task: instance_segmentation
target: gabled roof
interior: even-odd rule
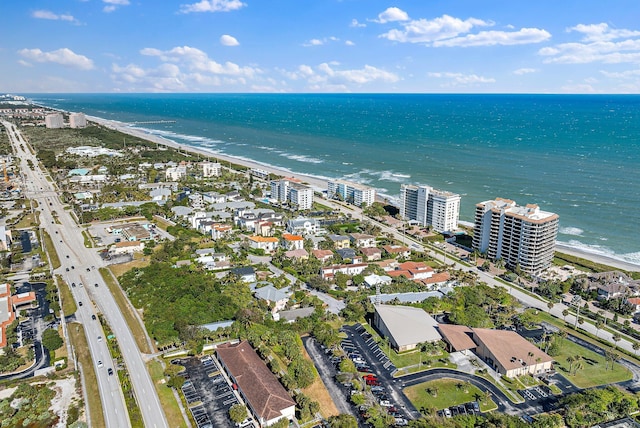
[[[256,289],[254,293],[256,297],[260,299],[265,300],[272,302],[277,302],[283,300],[288,300],[288,295],[282,291],[275,288],[271,283],[269,285]]]
[[[267,242],[276,243],[278,242],[278,239],[275,237],[252,236],[249,236],[248,239],[255,242],[263,243]]]
[[[304,239],[302,236],[290,234],[283,234],[282,237],[285,241],[304,241]]]
[[[514,331],[504,330],[498,330],[479,328],[473,328],[474,341],[484,344],[494,357],[506,370],[510,370],[535,363],[539,357],[542,364],[554,360],[548,355]],[[532,354],[531,358],[528,353]]]
[[[284,388],[263,362],[247,341],[243,341],[236,344],[227,343],[217,346],[217,354],[235,380],[238,386],[259,418],[265,421],[269,421],[282,416],[282,411],[296,405]]]
[[[439,324],[438,329],[443,337],[451,346],[456,351],[460,351],[469,349],[473,349],[477,346],[472,337],[472,330],[468,326],[448,324]]]
[[[401,347],[427,341],[433,342],[442,339],[435,327],[439,324],[429,314],[422,309],[407,306],[385,305],[374,305],[375,312],[376,311],[393,337],[396,344]]]

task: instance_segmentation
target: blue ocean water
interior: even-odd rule
[[[544,210],[559,213],[561,223],[558,240],[578,248],[640,264],[640,242],[636,236],[640,219],[640,95],[536,95],[286,94],[34,94],[28,96],[36,102],[53,107],[125,122],[156,120],[176,120],[174,124],[144,125],[148,130],[179,142],[286,168],[292,171],[324,177],[343,178],[373,186],[392,200],[398,196],[401,183],[423,184],[462,194],[461,220],[472,221],[475,203],[498,197],[513,199],[521,204],[536,203]]]

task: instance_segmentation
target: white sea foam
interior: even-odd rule
[[[599,245],[586,244],[576,240],[571,240],[567,242],[559,241],[559,244],[587,253],[606,257],[611,259],[633,264],[640,265],[640,252],[636,252],[623,254],[617,254],[611,249],[605,246]]]
[[[324,163],[324,160],[303,155],[299,155],[291,154],[284,152],[286,153],[282,153],[279,155],[288,159],[297,161],[307,163],[317,164]]]
[[[559,233],[567,235],[578,236],[583,236],[581,235],[585,232],[581,229],[576,227],[563,227],[559,229]]]

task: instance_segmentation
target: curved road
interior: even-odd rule
[[[102,312],[118,341],[131,381],[143,419],[145,427],[164,428],[168,426],[161,404],[140,352],[121,312],[98,270],[104,263],[95,251],[84,246],[84,240],[79,227],[64,208],[52,183],[48,182],[40,167],[36,156],[31,153],[27,143],[14,125],[7,122],[3,122],[14,148],[16,154],[21,160],[25,196],[37,200],[41,225],[50,235],[62,264],[54,273],[62,275],[69,284],[77,283],[71,289],[78,306],[76,317],[84,325],[90,350],[95,367],[107,427],[129,427],[130,423],[118,377],[107,373],[108,369],[113,367],[102,327],[98,321],[92,319],[92,315]],[[33,169],[29,167],[28,161],[32,161]],[[97,362],[102,361],[102,368]],[[54,211],[58,217],[53,216]]]

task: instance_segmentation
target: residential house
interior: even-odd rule
[[[393,277],[403,276],[411,280],[420,280],[427,279],[431,278],[434,274],[434,270],[423,262],[419,262],[407,261],[409,262],[400,263],[395,270],[389,271],[389,275]]]
[[[376,247],[376,237],[372,235],[367,234],[355,233],[351,233],[350,236],[351,241],[356,248],[369,248]]]
[[[384,275],[371,274],[364,277],[365,285],[370,288],[377,287],[375,286],[382,285],[388,285],[392,282],[392,278],[388,276]]]
[[[374,263],[379,266],[386,272],[392,271],[396,269],[398,267],[399,263],[397,260],[393,259],[385,259],[387,260],[382,260]]]
[[[315,219],[311,218],[299,217],[298,218],[289,220],[287,223],[287,232],[293,234],[300,234],[306,236],[314,235],[318,232],[319,226],[319,222]]]
[[[213,240],[217,240],[225,236],[231,232],[232,231],[232,227],[231,225],[223,224],[215,224],[211,226],[211,235]]]
[[[298,261],[303,260],[308,260],[309,256],[308,252],[303,248],[299,249],[291,250],[284,252],[284,256],[289,259],[294,259]]]
[[[231,273],[237,275],[243,282],[248,283],[252,283],[256,282],[256,276],[255,269],[249,266],[247,267],[239,267],[231,269]]]
[[[295,322],[297,319],[304,318],[311,316],[315,312],[315,308],[312,306],[307,307],[281,311],[278,313],[279,319],[283,319],[289,323]]]
[[[220,163],[214,162],[204,161],[199,164],[202,170],[203,177],[207,178],[220,176],[221,172],[221,167]]]
[[[333,252],[330,250],[325,250],[315,249],[311,251],[314,257],[315,257],[323,263],[325,263],[333,258]]]
[[[256,249],[260,249],[267,253],[273,253],[277,249],[278,243],[278,238],[274,237],[266,237],[254,235],[247,237],[250,247]]]
[[[336,253],[343,259],[353,260],[356,259],[356,253],[354,249],[350,248],[340,248],[335,250]],[[357,259],[360,260],[360,258]]]
[[[381,260],[382,256],[382,252],[383,251],[378,248],[374,247],[367,247],[363,248],[360,248],[360,250],[361,254],[365,257],[367,261],[372,261]]]
[[[255,232],[257,235],[264,236],[272,236],[274,228],[272,227],[274,226],[272,222],[263,220],[260,220],[256,223],[255,228]]]
[[[220,194],[216,192],[203,192],[202,194],[203,202],[207,204],[224,203],[226,202],[227,198],[225,195]]]
[[[266,301],[270,305],[272,305],[271,313],[275,313],[285,308],[287,303],[289,300],[289,296],[284,292],[274,287],[273,284],[269,284],[263,287],[255,289],[254,294],[257,299]]]
[[[327,236],[328,239],[333,242],[334,248],[334,249],[349,248],[350,246],[350,241],[349,237],[344,235],[331,234]]]
[[[301,235],[286,234],[282,234],[282,246],[287,250],[298,250],[304,248],[304,239]]]
[[[382,247],[389,257],[398,257],[407,258],[411,256],[411,251],[408,247],[404,246],[396,245],[385,245]]]
[[[323,279],[328,280],[333,279],[336,273],[340,273],[351,276],[361,274],[369,265],[362,263],[357,264],[350,264],[334,265],[320,268],[320,274]]]
[[[172,193],[170,189],[166,188],[155,188],[150,191],[150,196],[154,202],[159,201],[165,201],[171,198]]]

